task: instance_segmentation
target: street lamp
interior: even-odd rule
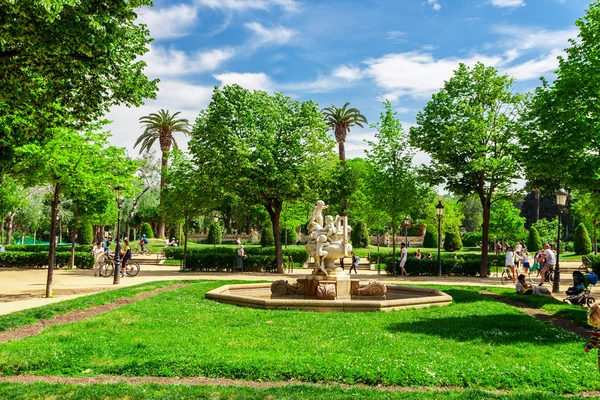
[[[443,216],[444,208],[443,204],[442,203],[440,199],[437,206],[436,204],[436,213],[438,224],[438,255],[437,259],[438,275],[440,278],[442,275],[442,268],[441,257],[440,252],[441,252],[440,248],[441,240],[441,221]]]
[[[123,205],[124,199],[119,193],[121,188],[116,188],[116,200],[118,208],[118,214],[117,233],[116,237],[115,260],[115,267],[113,280],[113,284],[120,284],[120,276],[121,258],[120,254],[121,250],[120,241],[119,234],[120,236],[120,228],[121,210]]]
[[[215,225],[213,231],[213,244],[215,249],[216,247],[216,242],[217,230],[217,226],[216,226],[219,220],[219,216],[216,214],[214,214],[213,219]]]
[[[556,197],[556,202],[559,210],[558,219],[557,245],[556,250],[556,261],[554,277],[553,288],[553,293],[558,293],[560,290],[560,268],[559,264],[560,254],[560,244],[561,226],[561,222],[563,210],[566,204],[569,193],[562,187],[555,193]]]
[[[407,215],[404,220],[405,234],[405,245],[407,249],[408,247],[408,240],[407,231],[410,221],[410,217]]]

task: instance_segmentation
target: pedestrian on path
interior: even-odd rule
[[[356,256],[354,252],[352,252],[352,263],[349,272],[350,275],[353,269],[355,273],[356,275],[357,273],[357,267],[360,261],[360,257]]]
[[[100,271],[102,266],[104,262],[105,251],[101,241],[99,241],[96,246],[92,249],[92,253],[94,258],[95,263],[94,266],[94,277],[96,277],[100,276]]]
[[[406,277],[408,275],[405,269],[406,259],[407,261],[407,254],[408,256],[406,245],[405,243],[401,243],[401,257],[400,261],[401,275],[402,277]]]

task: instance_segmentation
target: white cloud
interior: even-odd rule
[[[577,37],[578,32],[578,28],[573,28],[562,30],[555,30],[553,31],[541,29],[528,28],[510,25],[498,25],[494,27],[492,31],[506,37],[501,40],[502,46],[511,47],[523,50],[537,49],[548,50],[563,49],[569,45],[568,39]]]
[[[514,8],[518,7],[525,6],[525,4],[524,0],[491,0],[492,5],[493,5],[497,7],[505,8],[507,7]]]
[[[181,37],[189,34],[197,20],[197,7],[193,5],[180,4],[169,7],[160,9],[148,8],[144,7],[138,13],[137,22],[146,24],[150,31],[152,37],[156,39],[165,39]]]
[[[287,43],[294,37],[296,33],[295,31],[278,25],[272,28],[268,28],[257,22],[245,23],[245,27],[250,30],[253,34],[249,41],[250,45],[256,47],[272,45],[282,45]]]
[[[316,80],[292,83],[279,85],[282,90],[286,90],[307,93],[325,93],[340,89],[347,88],[353,86],[362,79],[364,75],[362,70],[355,66],[341,65],[336,68],[328,75],[320,75]]]
[[[560,50],[553,50],[550,54],[544,55],[532,60],[529,60],[518,65],[507,68],[503,71],[519,80],[536,79],[547,73],[555,70],[558,68],[559,64],[557,57],[564,54],[564,52]]]
[[[300,5],[298,1],[294,0],[195,0],[198,4],[215,9],[234,11],[259,10],[263,10],[267,11],[273,8],[278,7],[287,12],[293,12],[298,11]]]
[[[438,0],[427,0],[427,4],[432,5],[433,10],[435,11],[439,11],[441,9],[441,5],[439,4]]]
[[[269,92],[273,91],[275,85],[265,73],[223,73],[221,74],[215,74],[214,78],[220,81],[222,86],[237,84],[249,90],[261,90]]]
[[[233,57],[237,52],[231,48],[214,49],[195,53],[191,55],[183,51],[175,49],[164,49],[166,48],[150,45],[150,51],[143,57],[148,65],[146,72],[149,75],[155,77],[176,76],[196,74],[215,70],[225,62]]]
[[[357,67],[353,66],[341,65],[332,72],[332,76],[338,78],[343,79],[349,81],[356,81],[361,79],[362,75],[362,71]]]
[[[386,39],[391,41],[400,42],[405,42],[406,40],[406,33],[401,31],[389,31],[388,33],[387,31]]]
[[[478,60],[487,66],[495,66],[502,62],[502,57],[496,56],[475,55],[464,59],[456,58],[434,59],[431,53],[413,52],[388,54],[378,58],[365,60],[367,67],[365,74],[373,78],[376,84],[386,92],[381,98],[396,102],[400,96],[408,96],[421,99],[429,97],[432,93],[437,92],[443,85],[445,80],[449,79],[457,68],[459,63],[463,63],[473,66]]]

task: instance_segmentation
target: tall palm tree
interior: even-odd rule
[[[165,178],[166,170],[168,167],[168,153],[172,147],[179,148],[173,136],[173,132],[180,132],[186,135],[190,134],[190,127],[188,119],[176,118],[181,112],[177,112],[171,115],[168,110],[166,111],[161,109],[158,113],[154,113],[140,118],[140,122],[144,127],[144,132],[140,135],[135,144],[134,148],[141,144],[140,154],[145,151],[149,151],[158,138],[162,156],[161,183],[161,195],[163,189],[166,185]],[[164,237],[164,223],[162,215],[159,213],[158,230],[158,237]]]
[[[325,117],[326,124],[332,128],[334,132],[336,141],[338,142],[339,155],[340,161],[345,161],[345,148],[346,134],[350,131],[350,127],[354,125],[363,127],[363,123],[366,124],[367,120],[364,115],[363,116],[357,108],[347,108],[350,103],[346,102],[342,108],[338,108],[333,105],[322,110]]]

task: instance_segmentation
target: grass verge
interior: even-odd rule
[[[56,315],[64,314],[76,310],[82,310],[91,307],[111,303],[120,298],[127,297],[132,297],[140,293],[150,291],[169,286],[181,283],[186,283],[186,281],[157,281],[99,293],[51,304],[45,306],[29,309],[0,316],[0,332],[36,322],[41,319],[49,319]]]

